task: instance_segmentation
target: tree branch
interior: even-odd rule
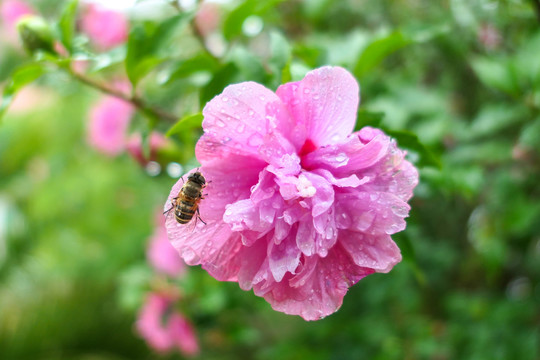
[[[161,109],[149,106],[143,100],[136,96],[131,96],[123,92],[106,85],[75,71],[69,70],[69,74],[78,81],[88,86],[107,94],[118,98],[130,103],[139,110],[150,114],[155,117],[163,119],[172,122],[176,122],[179,118],[175,115],[167,112]]]

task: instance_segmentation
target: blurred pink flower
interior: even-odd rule
[[[156,132],[151,132],[149,141],[150,149],[150,155],[148,158],[144,156],[142,145],[142,139],[141,134],[137,133],[132,135],[129,139],[127,143],[127,149],[132,156],[142,165],[146,165],[150,161],[155,160],[158,150],[164,147],[168,144],[168,141],[163,134]]]
[[[491,24],[482,24],[479,28],[477,33],[478,41],[488,50],[494,50],[499,47],[502,40],[501,34],[495,26]]]
[[[195,24],[198,30],[203,37],[207,36],[213,32],[218,28],[220,20],[220,13],[221,9],[219,4],[213,3],[203,2],[200,7],[195,16]]]
[[[169,352],[177,348],[185,355],[196,355],[199,351],[198,341],[192,327],[189,323],[178,311],[174,310],[174,301],[171,297],[152,292],[147,298],[145,303],[140,311],[136,325],[137,332],[144,338],[148,345],[157,351],[162,353]]]
[[[16,24],[21,17],[25,15],[31,14],[35,14],[34,9],[30,5],[23,1],[17,0],[4,0],[0,5],[0,12],[2,21],[7,27],[8,31],[15,32],[15,28]]]
[[[322,67],[307,74],[302,81],[281,85],[275,93],[256,83],[246,82],[229,86],[205,106],[203,126],[204,132],[196,147],[196,154],[208,183],[205,199],[200,202],[200,214],[206,225],[199,222],[195,230],[176,222],[174,216],[167,216],[166,225],[170,241],[189,265],[199,264],[218,280],[237,281],[243,290],[253,289],[256,295],[264,297],[275,310],[302,316],[305,320],[316,320],[333,313],[340,307],[348,288],[364,277],[375,272],[389,272],[401,259],[400,251],[389,235],[403,230],[410,207],[407,203],[418,180],[418,173],[393,140],[378,129],[367,127],[353,133],[359,100],[359,86],[350,73],[340,67]],[[173,186],[165,207],[170,207],[171,198],[176,197],[183,183],[182,179]]]
[[[126,143],[126,135],[129,124],[134,111],[133,106],[129,103],[113,96],[108,96],[101,99],[93,108],[90,113],[88,132],[88,141],[90,145],[105,154],[112,156],[117,155],[125,149]]]
[[[159,222],[151,238],[147,252],[147,256],[148,260],[155,270],[162,273],[173,277],[181,275],[185,270],[185,264],[168,240],[164,219],[160,211]]]
[[[81,20],[81,29],[100,50],[107,50],[123,43],[127,40],[129,25],[127,18],[123,13],[108,9],[102,6],[94,4],[90,4],[86,9]]]

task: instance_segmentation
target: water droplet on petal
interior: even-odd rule
[[[342,164],[343,163],[347,163],[349,159],[347,155],[344,153],[341,153],[337,154],[335,159],[338,163]]]
[[[227,102],[228,101],[228,97],[224,96],[223,95],[222,100],[223,102]]]
[[[225,127],[225,124],[221,119],[217,119],[216,122],[216,124],[220,127]]]
[[[245,129],[245,125],[243,123],[239,124],[239,125],[236,130],[237,130],[238,133],[243,133]]]

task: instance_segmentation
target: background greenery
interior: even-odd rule
[[[316,323],[274,312],[265,301],[240,290],[235,283],[219,283],[196,267],[178,282],[185,295],[181,307],[196,329],[204,359],[540,359],[540,18],[535,15],[535,1],[517,0],[282,1],[266,0],[220,3],[217,34],[227,50],[217,56],[201,45],[201,38],[192,28],[192,12],[170,9],[152,21],[133,17],[128,45],[104,54],[91,53],[82,35],[66,36],[75,16],[52,0],[33,3],[52,25],[64,16],[58,31],[71,54],[101,61],[88,75],[103,82],[125,72],[146,102],[181,117],[195,114],[228,83],[253,80],[275,89],[280,82],[299,79],[310,69],[327,64],[342,65],[354,73],[363,88],[358,127],[371,123],[383,127],[410,150],[410,159],[420,167],[421,181],[415,192],[407,229],[394,237],[406,258],[388,274],[373,274],[351,288],[339,312]],[[7,112],[0,126],[0,359],[145,359],[157,357],[134,333],[133,324],[145,293],[156,280],[145,259],[146,241],[153,231],[155,214],[175,181],[164,172],[154,177],[126,154],[110,159],[90,148],[84,140],[88,110],[100,93],[82,85],[61,70],[63,63],[53,57],[36,61],[13,46],[3,43],[0,52],[0,80],[9,89],[10,76],[21,63],[44,70],[36,85],[48,92],[47,102],[23,112]],[[193,147],[200,133],[200,117],[192,117],[176,125],[170,135],[179,147],[174,158],[188,169],[193,166]],[[146,110],[138,114],[131,131],[168,131],[173,124]]]

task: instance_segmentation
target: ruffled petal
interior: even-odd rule
[[[337,175],[342,175],[356,173],[372,166],[378,163],[387,155],[390,143],[390,138],[382,133],[364,144],[358,133],[353,134],[341,143],[322,147],[306,155],[302,160],[303,166],[308,169],[327,169]]]
[[[269,242],[268,249],[269,268],[276,282],[280,282],[288,271],[289,272],[294,274],[297,267],[298,267],[301,253],[297,246],[295,246],[295,241],[294,237],[288,237],[278,245],[271,241]]]
[[[204,166],[204,161],[214,158],[223,152],[231,152],[242,155],[258,157],[259,147],[265,142],[264,138],[270,133],[276,131],[283,134],[289,133],[292,128],[292,120],[285,106],[276,94],[258,83],[246,82],[239,84],[231,85],[225,88],[223,93],[213,98],[203,109],[204,120],[202,125],[204,130],[203,140],[214,145],[210,150],[196,154],[199,160]]]
[[[281,282],[273,284],[272,288],[261,291],[259,285],[254,286],[254,290],[257,295],[262,296],[270,303],[273,309],[289,314],[299,315],[306,320],[318,320],[335,312],[342,304],[344,296],[350,287],[364,277],[371,274],[373,270],[357,266],[341,246],[336,245],[326,258],[312,257],[306,258],[305,262],[295,275],[287,274]]]
[[[319,146],[337,143],[346,138],[353,130],[356,120],[357,110],[359,102],[359,86],[353,76],[343,68],[326,66],[309,72],[300,82],[288,83],[283,85],[278,88],[276,93],[286,104],[292,116],[296,121],[297,128],[305,128],[306,137]],[[298,143],[294,139],[293,143]]]
[[[406,225],[404,218],[408,216],[410,206],[394,195],[390,193],[364,192],[355,192],[357,193],[338,194],[338,199],[336,202],[336,212],[339,214],[345,214],[348,220],[346,228],[352,230],[372,235],[378,235],[393,234],[403,230]]]
[[[348,231],[342,231],[340,238],[340,243],[353,260],[355,264],[361,267],[372,269],[377,272],[387,273],[398,263],[403,259],[399,249],[389,235],[368,235],[356,232]]]

